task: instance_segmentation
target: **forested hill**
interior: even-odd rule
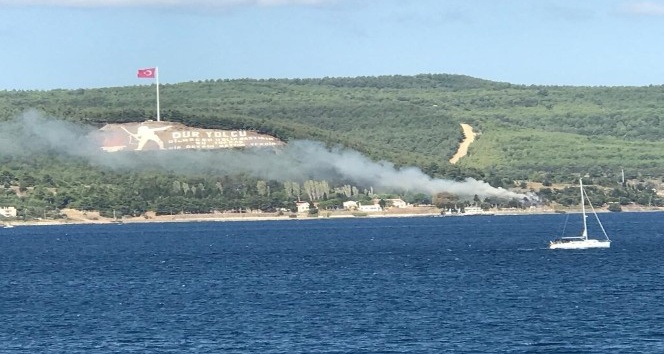
[[[484,180],[495,186],[512,187],[515,180],[526,180],[543,182],[572,181],[579,175],[588,175],[597,181],[616,182],[622,169],[631,178],[661,178],[664,174],[664,86],[632,87],[596,87],[526,86],[495,82],[459,75],[428,74],[412,76],[387,76],[346,78],[239,80],[214,80],[160,85],[161,119],[204,128],[247,129],[273,135],[288,141],[305,139],[356,150],[375,160],[387,160],[398,166],[416,166],[432,177],[459,179],[469,176]],[[0,120],[12,121],[28,110],[35,110],[50,118],[100,127],[108,123],[132,122],[155,118],[155,89],[153,85],[90,89],[35,91],[0,91]],[[454,165],[449,163],[463,137],[460,123],[470,124],[479,135],[469,150],[469,155]],[[15,158],[5,154],[4,159],[16,163]]]
[[[376,159],[386,159],[401,165],[415,165],[432,172],[450,170],[447,161],[454,153],[462,136],[459,123],[469,123],[482,136],[470,147],[470,157],[461,160],[460,165],[498,174],[505,177],[525,179],[533,173],[542,171],[565,175],[584,172],[612,174],[623,168],[630,173],[664,176],[664,128],[661,122],[664,112],[664,87],[588,87],[524,86],[493,82],[459,75],[418,75],[345,78],[250,80],[217,80],[161,85],[162,119],[199,127],[253,129],[287,139],[312,139],[357,149]],[[0,91],[0,119],[9,120],[27,109],[36,109],[56,118],[94,124],[141,121],[154,116],[155,87],[136,86],[95,89],[37,91]]]

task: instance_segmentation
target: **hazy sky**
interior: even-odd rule
[[[209,79],[343,77],[429,73],[450,73],[518,84],[567,85],[664,85],[664,0],[642,1],[616,0],[36,0],[0,0],[0,90],[108,87],[147,84],[149,80],[136,78],[136,69],[158,66],[160,83],[174,83]]]

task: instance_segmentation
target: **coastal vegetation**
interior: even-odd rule
[[[493,186],[526,192],[533,189],[546,204],[573,205],[579,200],[574,186],[578,177],[584,176],[593,200],[600,205],[664,205],[656,191],[661,189],[664,166],[664,86],[616,87],[527,86],[488,81],[460,75],[430,74],[422,75],[343,78],[242,80],[213,80],[161,85],[161,119],[201,128],[256,130],[287,141],[311,140],[355,150],[376,161],[389,161],[397,168],[414,166],[431,177],[459,181],[469,177],[488,182]],[[312,200],[322,209],[339,207],[344,200],[369,200],[388,196],[374,194],[370,185],[355,185],[343,190],[344,184],[330,185],[324,193],[306,193],[304,181],[279,181],[242,175],[182,174],[152,169],[136,170],[107,169],[80,157],[60,155],[56,152],[22,153],[5,145],[0,154],[0,177],[5,188],[0,205],[15,205],[25,217],[55,217],[62,208],[100,211],[106,214],[139,215],[149,210],[164,214],[256,209],[270,211],[293,208],[295,200]],[[89,89],[36,91],[0,91],[0,121],[10,122],[32,109],[47,117],[98,129],[108,123],[136,122],[155,118],[154,85]],[[455,164],[449,162],[463,137],[460,123],[470,124],[478,135],[465,156]],[[442,206],[463,201],[415,193],[401,193],[398,197],[415,204],[433,203]],[[511,201],[471,200],[466,202],[494,205]],[[329,182],[315,180],[307,183],[320,185]]]

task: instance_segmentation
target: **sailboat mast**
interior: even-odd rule
[[[588,236],[587,231],[587,224],[585,208],[584,195],[582,180],[582,178],[579,179],[581,198],[582,217],[583,219],[583,230],[582,237],[587,240]]]

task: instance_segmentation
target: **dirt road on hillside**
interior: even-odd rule
[[[461,142],[457,151],[455,154],[449,161],[453,164],[457,163],[459,159],[467,155],[468,149],[470,145],[475,139],[475,134],[472,127],[468,124],[460,123],[465,137],[463,141]]]

